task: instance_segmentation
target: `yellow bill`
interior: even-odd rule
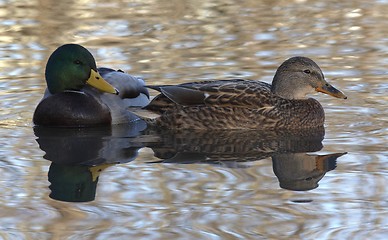
[[[100,90],[101,91],[118,95],[119,93],[119,91],[110,84],[105,80],[104,80],[98,72],[92,69],[91,70],[90,76],[86,83],[95,88]]]

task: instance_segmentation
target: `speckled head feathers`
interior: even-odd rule
[[[347,98],[343,93],[336,89],[327,82],[319,66],[312,60],[310,58],[297,56],[299,57],[292,57],[281,64],[277,70],[272,83],[272,92],[284,98],[291,99],[303,99],[308,94],[316,92],[322,92],[338,98]]]

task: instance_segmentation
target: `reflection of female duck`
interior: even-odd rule
[[[67,44],[60,47],[52,53],[47,63],[45,75],[47,84],[47,89],[43,98],[37,107],[34,114],[33,120],[36,125],[55,126],[105,125],[131,122],[132,121],[139,118],[126,110],[127,106],[145,106],[148,102],[148,92],[144,85],[144,81],[139,78],[133,77],[120,71],[104,68],[97,69],[95,61],[91,53],[82,46],[74,44]],[[101,91],[106,92],[111,94],[102,93]]]
[[[336,168],[336,159],[346,154],[347,153],[338,153],[322,155],[311,155],[304,153],[281,153],[272,155],[273,168],[274,174],[278,177],[281,188],[297,191],[305,191],[317,188],[319,182],[327,172]]]
[[[180,163],[196,163],[200,162],[213,163],[231,161],[254,161],[269,157],[279,153],[315,152],[321,150],[323,146],[322,141],[324,137],[324,128],[318,128],[313,130],[289,132],[283,131],[266,131],[244,130],[211,130],[207,131],[195,130],[183,130],[179,131],[165,130],[157,130],[149,129],[143,132],[142,140],[147,139],[154,140],[144,144],[154,151],[156,157],[163,159],[161,162]]]
[[[271,85],[263,82],[237,79],[233,80],[210,81],[180,84],[175,86],[166,85],[150,87],[161,93],[145,108],[159,115],[152,119],[147,119],[151,123],[168,128],[201,129],[289,129],[312,128],[323,126],[324,120],[324,111],[319,102],[313,99],[305,99],[306,94],[314,92],[322,92],[338,98],[347,98],[344,94],[325,81],[323,73],[317,64],[307,57],[294,57],[284,62],[277,70]],[[139,111],[139,115],[150,116],[149,112]]]
[[[142,139],[159,139],[146,145],[154,151],[156,157],[161,159],[152,163],[165,163],[196,164],[201,163],[221,165],[225,167],[242,168],[247,167],[240,162],[254,161],[271,157],[273,164],[273,170],[279,181],[281,187],[285,189],[303,191],[310,190],[318,187],[318,183],[324,176],[329,171],[333,170],[336,166],[336,159],[347,153],[338,153],[322,155],[307,154],[307,152],[315,152],[321,150],[323,146],[322,142],[324,135],[324,128],[310,129],[302,131],[267,131],[245,130],[215,130],[203,131],[183,130],[179,131],[165,130],[157,130],[149,129],[144,132],[149,135],[142,136]]]

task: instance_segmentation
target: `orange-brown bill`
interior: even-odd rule
[[[343,93],[331,85],[327,83],[325,85],[316,87],[315,89],[317,92],[321,92],[337,98],[347,99],[347,96],[343,94]]]

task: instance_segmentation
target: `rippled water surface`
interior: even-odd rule
[[[382,239],[388,235],[387,150],[388,31],[387,24],[388,2],[384,0],[364,1],[236,1],[230,0],[200,1],[58,1],[43,0],[39,1],[0,1],[0,207],[0,239],[9,239],[168,239]],[[172,84],[198,80],[229,78],[248,78],[270,82],[278,65],[290,56],[303,55],[312,58],[319,64],[329,82],[346,93],[348,100],[342,100],[319,94],[312,96],[321,102],[326,112],[325,134],[296,136],[261,135],[255,132],[182,133],[178,135],[156,132],[138,132],[142,127],[126,129],[96,129],[69,131],[33,128],[31,115],[45,90],[44,69],[49,54],[60,45],[70,42],[81,44],[92,52],[99,66],[117,68],[145,78],[147,83]],[[62,165],[63,161],[78,162],[84,160],[84,165]]]

